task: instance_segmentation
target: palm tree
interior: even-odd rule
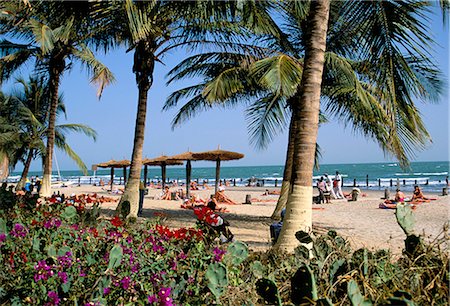
[[[59,87],[62,75],[72,67],[67,61],[79,61],[92,75],[91,82],[99,84],[98,96],[100,96],[105,86],[114,80],[112,73],[101,63],[97,59],[87,45],[97,43],[94,37],[96,32],[87,14],[88,4],[59,1],[34,1],[32,6],[22,2],[2,2],[2,8],[0,16],[0,30],[6,37],[20,41],[16,42],[5,39],[0,42],[0,74],[2,80],[8,79],[15,71],[30,61],[34,59],[36,72],[47,74],[49,81],[49,90],[50,100],[48,112],[47,144],[44,159],[44,166],[41,196],[50,196],[51,192],[50,182],[51,178],[53,150],[55,143],[55,124],[58,105]]]
[[[406,30],[411,30],[415,37],[426,43],[432,42],[423,29],[427,28],[416,17],[426,9],[425,4],[407,3],[399,4],[389,1],[373,3],[360,3],[356,6],[349,7],[342,3],[334,2],[331,18],[327,46],[329,50],[325,56],[326,72],[323,78],[324,109],[349,123],[366,135],[375,138],[384,150],[395,155],[403,165],[407,165],[409,155],[415,148],[424,146],[430,138],[411,99],[412,94],[424,100],[434,100],[439,93],[440,85],[437,69],[424,53],[413,46],[414,43],[404,41]],[[174,106],[180,98],[194,97],[181,108],[173,123],[177,124],[188,118],[200,109],[212,107],[212,102],[216,101],[225,105],[236,102],[235,98],[241,98],[242,93],[249,93],[258,97],[260,87],[246,88],[247,84],[256,82],[248,81],[248,76],[244,73],[246,80],[242,81],[239,77],[242,73],[243,65],[230,64],[229,60],[238,56],[234,55],[226,57],[228,61],[214,65],[210,63],[199,64],[199,58],[220,58],[216,55],[202,55],[185,60],[170,73],[174,75],[171,80],[190,75],[198,75],[201,71],[206,77],[204,83],[175,92],[167,101],[166,107]],[[308,31],[305,21],[309,7],[301,2],[289,2],[282,8],[288,17],[287,30],[299,47],[296,54],[297,60],[289,58],[289,54],[283,54],[253,64],[254,70],[261,71],[260,82],[270,89],[270,93],[276,93],[298,101],[301,93],[300,87],[296,84],[302,75],[304,47]],[[372,48],[361,48],[361,42],[372,44],[382,41],[393,54],[371,54],[366,52]],[[282,107],[276,106],[271,109],[267,107],[261,114],[277,114],[277,119],[270,120],[275,123],[279,122]],[[285,169],[285,177],[283,182],[293,182],[297,174],[287,165]],[[220,92],[213,95],[206,91],[212,84],[217,88],[228,88],[229,92],[222,96]],[[389,66],[381,67],[375,64],[390,57],[396,67]],[[292,136],[299,134],[291,130],[288,148],[295,148]],[[276,105],[273,98],[263,98],[257,101],[266,101],[267,106]],[[351,28],[347,19],[352,20],[355,14],[362,20],[369,20],[369,22],[350,22]],[[273,128],[259,129],[264,132],[276,132],[276,125],[271,124]],[[404,55],[396,45],[408,46]],[[400,27],[390,26],[399,20],[403,20]],[[293,112],[291,124],[299,121]],[[292,150],[288,150],[287,164],[291,159]],[[383,15],[388,22],[380,26]],[[384,50],[379,46],[374,46],[373,50]],[[391,87],[386,87],[386,81],[391,82]],[[385,32],[376,33],[381,27]],[[240,62],[249,63],[242,57]],[[235,94],[234,98],[229,98],[229,94]],[[367,18],[368,12],[373,18]],[[294,177],[290,177],[289,173],[294,173]],[[219,81],[225,85],[218,86]],[[250,109],[264,109],[260,107]],[[224,68],[218,69],[221,64]]]
[[[23,163],[24,167],[20,180],[16,186],[16,190],[20,190],[25,184],[26,180],[32,160],[39,156],[43,158],[45,154],[46,147],[44,142],[47,134],[48,124],[48,86],[45,80],[31,77],[27,83],[24,79],[18,79],[17,83],[21,85],[21,89],[16,89],[12,91],[6,103],[0,104],[0,120],[4,119],[4,122],[13,122],[13,125],[17,127],[12,135],[10,135],[9,143],[14,143],[14,148],[9,155],[12,161],[11,166],[13,169],[19,161]],[[73,159],[83,172],[87,174],[87,168],[81,159],[72,149],[68,144],[66,140],[66,133],[71,131],[80,132],[90,137],[95,141],[96,137],[96,132],[91,128],[85,125],[79,124],[64,124],[55,126],[55,145]],[[66,115],[66,111],[61,94],[58,101],[57,118],[61,115]],[[8,125],[0,125],[0,130],[6,129]],[[0,142],[1,148],[5,142]]]
[[[122,204],[126,201],[130,203],[130,212],[128,217],[137,217],[140,179],[148,97],[148,93],[153,83],[155,63],[162,61],[162,57],[172,49],[187,46],[194,48],[200,46],[226,46],[237,35],[233,32],[237,26],[229,21],[234,18],[232,13],[238,10],[247,13],[246,17],[255,17],[249,20],[264,18],[268,13],[256,16],[247,7],[254,6],[264,10],[264,5],[256,1],[248,1],[244,3],[237,3],[233,1],[190,1],[186,2],[172,1],[160,1],[144,2],[127,0],[104,3],[100,2],[96,4],[93,14],[101,28],[105,29],[104,36],[105,45],[113,43],[126,46],[127,51],[134,51],[133,73],[136,77],[136,82],[138,89],[138,102],[133,147],[129,177],[117,209],[120,212]]]

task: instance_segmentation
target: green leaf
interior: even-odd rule
[[[49,257],[56,258],[57,254],[57,252],[55,246],[52,244],[50,244],[47,248],[47,254]]]
[[[111,249],[109,257],[108,269],[113,269],[119,266],[121,262],[123,255],[123,251],[121,245],[117,244]]]
[[[0,233],[7,234],[7,232],[6,221],[2,218],[0,218]]]
[[[68,221],[72,220],[73,219],[77,216],[77,211],[75,207],[73,206],[70,206],[66,207],[61,215],[61,217],[62,217]]]
[[[62,246],[58,251],[58,256],[62,256],[66,255],[67,251],[68,252],[72,253],[72,251],[70,247],[66,246]]]
[[[208,281],[208,287],[213,294],[216,298],[218,300],[223,293],[228,285],[227,268],[221,263],[217,262],[209,265],[205,275]]]
[[[347,287],[347,293],[352,305],[355,306],[368,306],[373,304],[368,300],[363,297],[358,286],[356,282],[352,279],[348,282]]]
[[[248,254],[249,254],[247,245],[245,243],[238,241],[236,241],[229,245],[227,249],[226,257],[230,259],[232,264],[234,265],[238,265],[242,263],[248,256]]]

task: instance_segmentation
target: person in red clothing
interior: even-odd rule
[[[199,220],[204,222],[211,226],[214,230],[225,237],[228,241],[232,241],[234,236],[231,232],[228,227],[230,223],[224,219],[219,215],[215,213],[216,205],[211,199],[206,206],[202,205],[193,208],[195,214]]]

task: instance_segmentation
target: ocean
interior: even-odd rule
[[[418,184],[426,191],[441,192],[448,178],[449,162],[412,162],[409,170],[402,170],[397,163],[369,163],[347,164],[322,164],[319,170],[314,171],[314,179],[319,179],[325,172],[334,177],[335,172],[339,171],[343,178],[344,186],[351,186],[355,185],[364,188],[375,189],[396,188],[398,183],[401,189],[407,191],[412,190],[414,185]],[[269,187],[281,186],[284,166],[251,166],[231,167],[221,166],[221,179],[230,180],[238,186],[243,186],[247,184],[249,179],[253,177],[257,179],[259,184]],[[68,184],[91,184],[98,183],[101,178],[106,184],[110,179],[110,169],[102,169],[95,172],[90,171],[86,177],[79,170],[60,171],[61,178],[55,170],[53,174],[53,181],[61,180]],[[215,167],[196,167],[193,162],[192,173],[192,179],[201,182],[207,180],[210,185],[214,183]],[[185,167],[167,167],[166,175],[168,180],[177,180],[181,182],[185,182]],[[161,167],[149,167],[148,178],[155,182],[161,179]],[[114,183],[118,184],[123,183],[123,169],[115,169]],[[8,182],[16,182],[20,177],[20,172],[13,172],[8,178]],[[43,172],[30,172],[28,176],[41,176]]]

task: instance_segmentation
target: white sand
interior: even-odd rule
[[[404,244],[405,235],[396,221],[395,210],[378,208],[378,204],[382,202],[383,191],[362,191],[368,196],[358,198],[358,202],[348,202],[344,200],[332,200],[331,204],[314,205],[313,216],[313,228],[320,233],[325,233],[331,229],[337,230],[338,234],[348,239],[354,248],[366,247],[370,249],[377,248],[388,248],[395,254],[400,254]],[[226,194],[238,203],[243,203],[247,194],[265,202],[254,202],[250,205],[241,204],[237,205],[221,205],[230,211],[221,215],[231,223],[230,228],[236,239],[246,242],[252,250],[267,250],[270,246],[269,225],[273,222],[270,218],[275,206],[278,195],[261,196],[266,188],[251,187],[227,187]],[[414,212],[416,219],[415,228],[416,232],[424,235],[427,239],[432,240],[442,233],[443,227],[449,223],[449,196],[427,195],[438,199],[433,201],[419,205]],[[151,218],[157,213],[163,213],[166,219],[164,223],[170,227],[194,227],[196,220],[195,216],[191,210],[180,208],[181,201],[165,201],[153,199],[162,191],[157,189],[149,189],[149,194],[145,197],[144,206],[144,218]],[[109,194],[100,187],[82,185],[81,187],[70,187],[55,189],[68,195],[72,193],[92,193],[119,198],[121,196]],[[106,203],[102,205],[105,214],[112,215],[116,206],[112,203]],[[191,191],[205,199],[212,194],[212,190]],[[176,188],[172,187],[172,192],[181,187]]]

